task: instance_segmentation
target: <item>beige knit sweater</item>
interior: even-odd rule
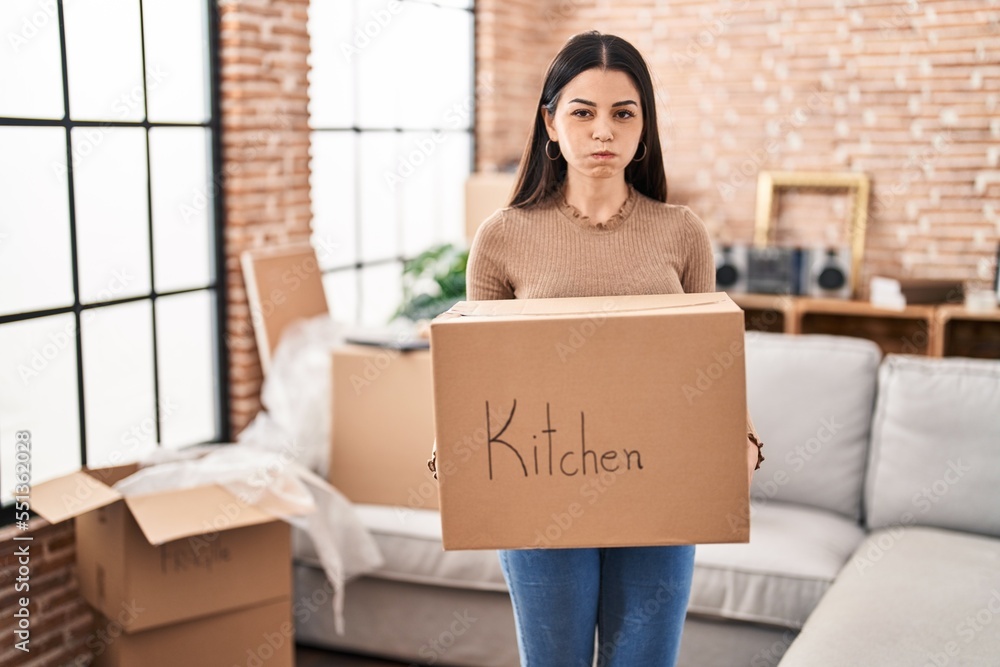
[[[481,225],[473,241],[467,269],[467,293],[470,300],[712,292],[715,288],[714,263],[708,233],[703,223],[687,207],[664,204],[644,196],[630,187],[628,197],[619,211],[602,224],[595,224],[558,195],[548,203],[531,209],[504,208],[498,211]]]
[[[714,260],[706,226],[687,207],[660,203],[643,195],[630,186],[628,197],[617,213],[603,223],[595,223],[565,201],[560,192],[546,203],[530,209],[504,208],[493,214],[478,229],[470,250],[466,275],[467,297],[472,300],[714,292],[715,288]],[[759,442],[748,413],[748,435]]]

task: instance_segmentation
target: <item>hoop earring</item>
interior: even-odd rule
[[[633,158],[632,162],[640,162],[646,157],[647,149],[647,148],[644,142],[641,142],[642,147],[643,151],[641,156],[637,158]]]
[[[558,142],[552,142],[551,140],[547,140],[544,151],[547,158],[551,161],[558,160],[561,156],[561,152],[559,149]],[[549,146],[554,143],[555,143],[558,151],[556,156],[552,157],[549,150]]]

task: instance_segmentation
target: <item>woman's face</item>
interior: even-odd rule
[[[639,93],[631,78],[624,72],[593,68],[580,73],[565,86],[553,114],[542,108],[550,140],[557,143],[570,171],[592,178],[611,178],[622,173],[638,152],[644,124]],[[548,147],[552,155],[556,152],[554,147]]]

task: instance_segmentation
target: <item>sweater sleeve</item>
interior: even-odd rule
[[[504,232],[504,211],[500,210],[486,220],[477,231],[470,249],[466,274],[466,291],[468,300],[494,300],[515,298],[514,291],[509,279],[504,260],[505,245]]]
[[[681,280],[684,293],[703,293],[715,291],[715,271],[713,251],[706,226],[690,209],[685,209],[685,220],[688,226],[688,246],[687,262]]]

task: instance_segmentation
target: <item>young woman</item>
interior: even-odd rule
[[[666,204],[667,189],[651,79],[643,58],[631,44],[618,37],[592,32],[572,37],[552,62],[546,74],[536,116],[510,205],[484,221],[471,247],[467,273],[467,295],[469,300],[709,292],[715,291],[713,255],[705,225],[686,207]],[[596,632],[599,666],[656,667],[675,665],[693,570],[694,545],[664,547],[501,550],[500,560],[513,602],[521,660],[524,667],[592,667]],[[762,459],[759,442],[748,417],[747,461],[750,476]]]

